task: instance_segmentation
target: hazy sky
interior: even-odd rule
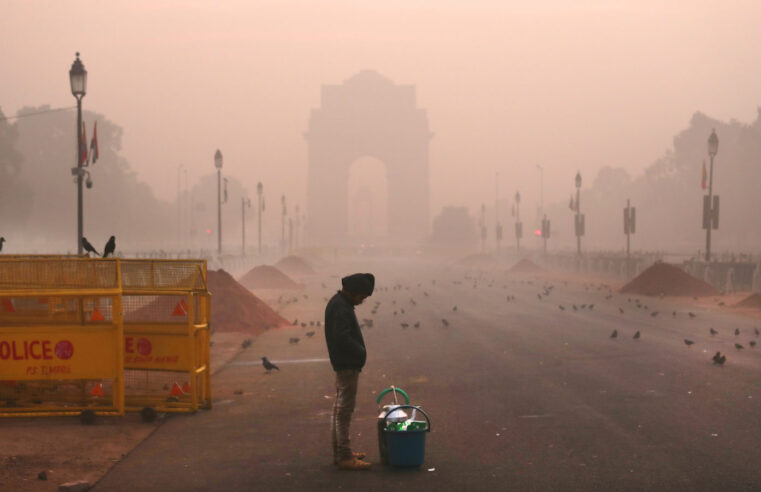
[[[374,69],[395,82],[416,85],[418,106],[427,110],[434,137],[430,146],[431,204],[434,216],[443,204],[464,204],[476,209],[485,197],[493,201],[494,171],[500,171],[500,187],[512,194],[519,185],[526,205],[537,202],[539,181],[536,163],[545,166],[545,200],[565,200],[572,190],[574,173],[579,168],[589,184],[602,165],[624,166],[634,175],[662,154],[697,109],[721,119],[754,120],[761,96],[761,1],[651,1],[508,0],[260,1],[0,1],[0,106],[7,115],[26,105],[72,106],[67,73],[78,50],[89,73],[85,107],[103,113],[124,128],[123,154],[161,198],[174,199],[178,164],[183,163],[194,177],[213,170],[213,152],[220,147],[225,157],[225,172],[240,178],[252,193],[259,179],[270,195],[286,192],[294,203],[305,204],[306,144],[304,138],[310,109],[319,107],[320,84],[338,84],[363,69]],[[71,163],[61,162],[64,177]]]

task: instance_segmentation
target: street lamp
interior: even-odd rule
[[[285,240],[285,226],[287,210],[286,205],[286,198],[284,194],[281,197],[282,210],[281,233],[281,249],[288,251],[287,250]]]
[[[709,184],[707,201],[704,201],[704,217],[703,224],[706,229],[706,254],[705,259],[706,263],[710,262],[711,238],[711,228],[718,228],[718,196],[713,197],[712,192],[712,182],[714,158],[718,151],[719,141],[714,128],[708,139],[707,144],[708,153],[710,158]]]
[[[575,177],[575,185],[577,189],[576,201],[575,206],[576,210],[575,221],[575,231],[577,238],[577,254],[581,257],[581,237],[584,232],[584,216],[580,212],[580,190],[582,183],[582,178],[579,171]]]
[[[222,241],[221,208],[222,201],[221,178],[221,170],[223,166],[223,157],[221,152],[218,148],[214,156],[214,163],[217,170],[218,178],[218,254],[222,255]]]
[[[516,215],[515,232],[517,244],[517,250],[520,254],[520,240],[522,236],[522,224],[520,220],[520,194],[517,190],[515,195],[516,211]]]
[[[262,251],[262,214],[264,206],[263,195],[263,186],[261,182],[258,182],[257,186],[258,204],[257,210],[258,212],[258,252],[261,257]]]
[[[82,131],[83,126],[82,121],[82,98],[86,95],[87,72],[83,64],[79,58],[79,52],[76,52],[76,58],[72,65],[69,73],[71,90],[77,101],[77,163],[76,167],[72,169],[72,174],[76,175],[77,179],[77,221],[78,225],[77,246],[78,255],[83,255],[83,250],[82,240],[83,236],[83,191],[82,187],[84,174]],[[88,187],[92,186],[88,176]]]
[[[241,206],[242,228],[242,255],[244,256],[246,255],[245,234],[245,212],[246,208],[251,208],[251,199],[243,197],[241,199]]]

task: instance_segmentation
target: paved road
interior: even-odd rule
[[[371,460],[378,463],[375,394],[393,383],[403,388],[432,416],[432,431],[427,437],[426,464],[419,470],[395,470],[376,465],[371,472],[339,472],[331,465],[329,419],[334,390],[321,331],[293,346],[286,339],[301,335],[311,328],[266,333],[214,379],[214,410],[170,419],[100,480],[96,490],[523,490],[761,490],[761,395],[759,376],[761,349],[748,347],[758,321],[722,312],[697,309],[695,319],[686,314],[690,307],[672,300],[640,299],[648,308],[638,308],[622,294],[606,299],[608,291],[600,286],[546,277],[507,275],[503,267],[481,274],[456,268],[375,260],[334,270],[310,282],[305,298],[284,308],[285,317],[299,317],[300,321],[321,319],[325,296],[331,295],[338,280],[328,274],[373,270],[382,289],[357,309],[359,318],[374,318],[374,327],[364,329],[370,357],[360,380],[360,392],[352,430],[354,449],[367,451]],[[263,354],[280,363],[282,372],[267,376],[256,362]],[[713,366],[710,358],[717,349],[727,353],[726,367]],[[550,295],[537,298],[546,283],[555,286]],[[573,311],[572,305],[593,304],[595,308]],[[376,315],[370,314],[376,300],[381,302]],[[737,340],[746,347],[740,352],[733,347]],[[614,328],[620,333],[617,339],[608,338]],[[709,326],[721,332],[711,337]],[[684,338],[697,342],[687,348]],[[640,329],[641,340],[631,338]]]

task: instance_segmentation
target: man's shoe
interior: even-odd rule
[[[348,459],[340,461],[336,464],[340,470],[369,470],[371,467],[371,463],[365,462],[353,457]]]

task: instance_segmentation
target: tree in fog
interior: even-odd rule
[[[30,187],[23,183],[20,177],[23,165],[23,157],[17,148],[18,142],[18,131],[15,125],[11,125],[4,117],[2,110],[0,110],[0,221],[3,225],[0,235],[12,236],[11,229],[19,227],[29,218],[29,206],[32,201],[33,195]]]

